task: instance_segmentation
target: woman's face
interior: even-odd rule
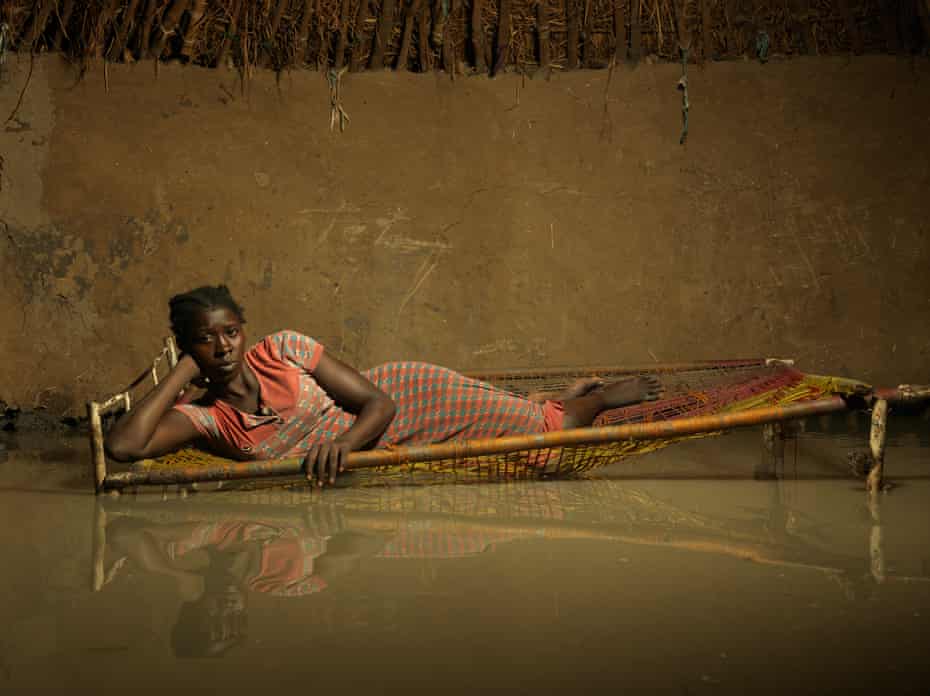
[[[202,375],[208,378],[211,383],[227,383],[240,374],[242,367],[243,349],[245,337],[241,321],[235,313],[225,308],[214,308],[201,312],[197,323],[190,339],[191,343],[188,351],[200,368]]]

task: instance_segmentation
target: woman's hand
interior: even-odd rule
[[[207,389],[209,386],[209,381],[201,372],[199,367],[191,355],[184,353],[180,354],[176,368],[184,370],[186,374],[190,375],[188,383],[200,389]]]
[[[333,440],[319,443],[313,446],[304,458],[304,468],[308,481],[312,484],[315,477],[317,487],[323,487],[326,483],[334,484],[338,474],[344,472],[349,453],[355,449],[350,443],[337,438]]]
[[[175,450],[201,436],[189,418],[171,408],[178,394],[185,385],[200,374],[199,368],[191,356],[183,356],[178,363],[161,382],[118,420],[106,435],[104,444],[107,455],[118,461],[129,461],[158,456]]]
[[[315,444],[304,458],[304,470],[311,483],[315,476],[318,487],[334,483],[336,476],[345,469],[350,452],[362,449],[378,441],[395,416],[396,408],[391,398],[360,373],[324,352],[312,374],[314,379],[341,409],[356,416],[351,426],[332,441]]]

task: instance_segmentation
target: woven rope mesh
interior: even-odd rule
[[[711,363],[680,369],[669,368],[632,370],[621,368],[480,374],[472,375],[491,383],[503,390],[520,395],[558,392],[580,377],[596,375],[610,381],[635,374],[658,373],[665,389],[663,399],[603,412],[595,421],[594,426],[616,425],[673,420],[678,418],[729,413],[767,406],[776,406],[821,398],[828,395],[852,393],[859,383],[837,378],[808,375],[782,363],[767,364],[757,360]],[[717,433],[700,434],[644,441],[628,440],[540,449],[529,447],[521,451],[450,459],[446,458],[376,468],[352,473],[355,481],[360,486],[410,482],[425,483],[433,480],[463,482],[532,478],[576,474],[619,461],[632,455],[654,451],[681,440],[711,436]],[[136,463],[134,468],[142,470],[167,469],[188,470],[201,467],[222,467],[231,461],[194,449],[186,449],[160,458]]]

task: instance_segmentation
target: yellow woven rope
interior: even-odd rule
[[[380,479],[406,477],[411,473],[456,474],[456,480],[536,477],[542,471],[527,464],[526,452],[476,457],[467,462],[441,461],[411,463],[398,467],[380,467],[374,470]],[[646,441],[626,440],[601,444],[581,445],[554,450],[549,454],[550,460],[560,458],[559,472],[582,472],[612,463],[632,455],[643,454],[661,449],[675,442],[718,435],[719,431]],[[801,382],[791,387],[774,389],[724,407],[714,413],[732,413],[763,407],[784,405],[819,398],[831,394],[850,394],[868,386],[858,382],[830,376],[805,375]],[[227,464],[230,460],[196,449],[189,448],[157,458],[136,462],[135,469],[146,470],[217,466]]]

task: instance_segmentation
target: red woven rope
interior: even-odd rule
[[[752,377],[742,372],[735,375],[721,372],[716,375],[720,382],[716,385],[689,385],[687,379],[671,388],[672,395],[659,401],[647,402],[607,411],[599,415],[593,426],[602,426],[667,420],[684,416],[691,417],[716,413],[730,405],[771,391],[774,401],[782,390],[794,387],[802,381],[804,374],[788,366],[761,369],[762,374]],[[700,381],[715,381],[704,376]],[[697,387],[689,390],[689,386]]]

